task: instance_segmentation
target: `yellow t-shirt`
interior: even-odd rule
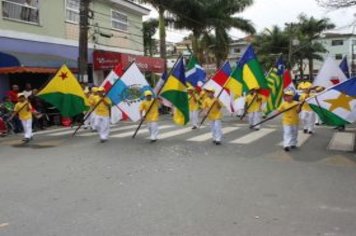
[[[283,125],[298,125],[299,121],[298,110],[298,106],[296,106],[299,103],[296,101],[288,102],[284,101],[280,106],[278,109],[279,112],[282,112],[288,109],[293,106],[295,106],[295,107],[287,111],[282,114],[283,116],[282,121]]]
[[[260,112],[262,108],[262,105],[264,97],[262,95],[258,94],[248,94],[246,97],[245,104],[246,102],[246,106],[250,106],[247,111],[248,112]],[[256,95],[257,97],[254,100],[254,98]],[[251,103],[252,101],[252,105]]]
[[[314,95],[312,94],[308,94],[304,93],[300,95],[299,100],[301,102],[305,101],[308,98]],[[303,107],[302,105],[302,110],[305,111],[312,111],[312,110],[307,102],[304,102]]]
[[[95,105],[95,98],[99,96],[92,94],[90,94],[88,100],[90,106],[92,109]]]
[[[223,105],[218,99],[217,102],[215,98],[213,99],[207,97],[204,101],[203,106],[203,110],[204,108],[207,112],[211,108],[211,110],[209,114],[208,115],[208,119],[212,121],[215,120],[220,120],[222,117],[221,109],[223,106]],[[210,107],[214,104],[214,105],[212,108]],[[215,102],[215,104],[213,103]]]
[[[30,103],[27,102],[29,101],[24,101],[26,102],[20,102],[16,103],[15,108],[14,106],[14,111],[17,112],[20,120],[27,120],[32,119],[32,107]],[[26,105],[27,104],[29,105]]]
[[[188,96],[189,106],[189,110],[191,111],[195,111],[199,109],[199,96],[197,94],[193,94],[193,96],[189,95]]]
[[[154,99],[151,99],[151,101],[146,100],[142,101],[139,108],[140,112],[144,111],[147,112],[154,100],[155,102],[152,107],[148,114],[146,115],[146,119],[144,119],[148,122],[154,122],[158,121],[159,115],[159,104],[158,100]]]
[[[98,103],[101,102],[96,108],[94,112],[95,112],[95,114],[100,116],[107,117],[110,115],[110,111],[111,105],[112,103],[110,99],[106,97],[105,96],[104,101],[100,102],[101,97],[100,96],[96,96],[93,98],[93,102],[94,106]],[[110,105],[107,105],[108,104]]]

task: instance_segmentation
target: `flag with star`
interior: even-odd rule
[[[63,65],[56,74],[50,81],[37,95],[39,97],[56,107],[63,117],[72,117],[76,115],[81,113],[89,108],[89,104],[83,90],[78,81],[66,65]]]
[[[348,80],[330,88],[321,93],[316,96],[309,99],[307,101],[310,106],[319,116],[324,123],[328,125],[337,126],[354,123],[356,120],[356,77]]]

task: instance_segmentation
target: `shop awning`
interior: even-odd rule
[[[64,64],[71,68],[76,68],[78,63],[74,60],[63,57],[55,56],[52,55],[34,54],[15,52],[0,52],[0,73],[21,73],[25,72],[30,73],[53,73]]]
[[[21,73],[36,73],[53,74],[58,70],[55,68],[50,68],[32,67],[23,67],[19,66],[21,67],[0,67],[0,74],[4,74]]]

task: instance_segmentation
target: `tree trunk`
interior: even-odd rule
[[[304,79],[304,75],[303,64],[303,59],[300,59],[299,62],[299,66],[300,78],[301,80]]]
[[[314,79],[313,72],[314,69],[313,64],[313,59],[311,58],[308,59],[309,63],[309,79],[312,83]]]
[[[200,50],[198,41],[200,36],[200,32],[196,31],[198,30],[193,30],[192,45],[193,52],[196,56],[199,62],[202,63],[203,63],[204,58],[203,57],[202,53],[201,52],[201,48]]]
[[[165,69],[166,67],[166,56],[167,58],[166,53],[166,37],[165,24],[164,13],[165,9],[161,6],[158,7],[159,17],[159,28],[160,46],[160,57],[165,60]]]

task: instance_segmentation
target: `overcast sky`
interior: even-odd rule
[[[241,15],[243,17],[252,21],[258,32],[262,31],[265,28],[270,28],[274,25],[284,26],[284,23],[296,21],[298,15],[302,13],[306,14],[308,16],[313,16],[317,18],[328,17],[338,28],[350,25],[355,22],[356,18],[354,15],[356,12],[356,7],[336,10],[329,10],[322,8],[317,5],[315,0],[255,0],[253,5],[245,10]],[[169,31],[168,34],[167,40],[173,42],[178,42],[188,33],[184,32],[175,32]],[[244,34],[236,30],[232,30],[229,35],[234,39],[236,39],[244,36]],[[152,11],[150,16],[157,16],[156,12]]]

